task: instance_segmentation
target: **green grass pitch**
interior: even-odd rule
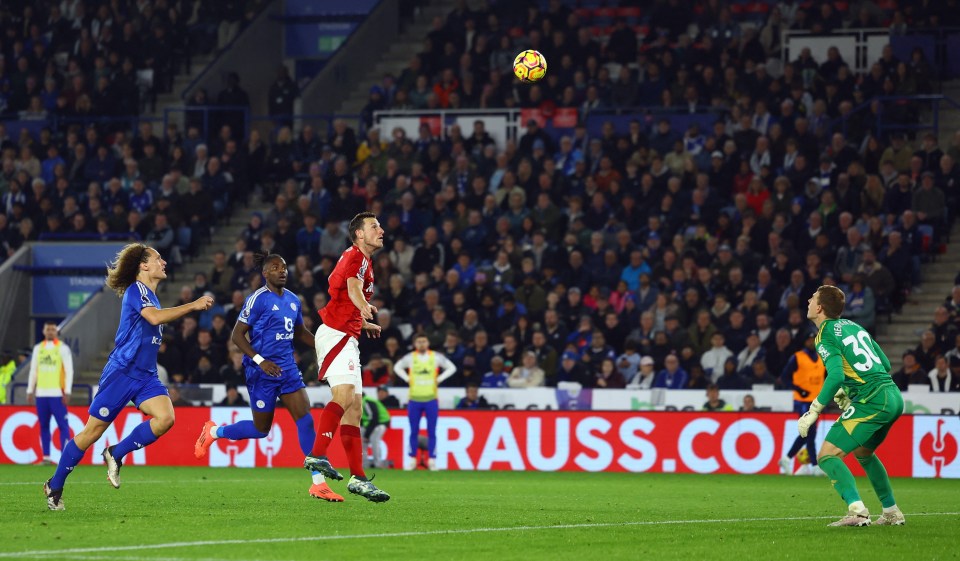
[[[64,497],[66,512],[48,512],[41,490],[42,482],[53,473],[53,467],[0,466],[0,560],[11,558],[82,560],[271,560],[524,559],[649,559],[653,560],[742,559],[960,559],[960,480],[893,479],[895,494],[908,519],[906,527],[825,528],[845,510],[825,477],[739,476],[646,474],[380,471],[375,482],[394,496],[390,502],[375,505],[346,492],[344,481],[330,484],[347,498],[343,504],[325,503],[308,497],[309,474],[301,470],[125,467],[120,491],[109,487],[102,467],[80,466],[70,478]],[[857,482],[870,511],[878,514],[881,508],[866,479]]]

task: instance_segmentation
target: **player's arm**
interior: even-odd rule
[[[362,320],[372,320],[374,314],[378,310],[367,301],[363,291],[363,280],[352,276],[346,279],[348,295],[351,301],[359,309]]]
[[[147,322],[154,326],[169,323],[177,320],[191,313],[204,311],[209,309],[213,304],[213,298],[207,296],[203,296],[190,303],[170,308],[160,309],[154,306],[142,307],[140,314]]]
[[[273,362],[262,357],[252,346],[247,336],[251,328],[248,324],[241,321],[237,321],[231,335],[231,340],[245,355],[249,357],[266,373],[271,376],[278,376],[282,373],[280,367]]]
[[[362,320],[362,330],[366,333],[368,337],[373,338],[380,338],[382,328],[377,324]]]
[[[412,361],[411,354],[407,354],[394,364],[394,372],[400,379],[409,384],[408,370]]]
[[[72,358],[72,353],[69,347],[61,343],[60,348],[61,360],[64,373],[63,399],[64,405],[68,404],[72,391],[72,387],[74,375],[74,370]]]
[[[456,365],[446,357],[444,355],[436,354],[438,364],[442,370],[437,379],[438,384],[446,380],[455,374],[457,370]]]
[[[802,437],[806,437],[811,427],[815,425],[820,414],[826,405],[834,398],[841,386],[844,378],[842,357],[840,350],[834,342],[826,338],[818,345],[817,350],[824,363],[826,371],[826,378],[819,394],[811,403],[808,411],[802,415],[798,422],[798,432]]]
[[[28,404],[34,404],[35,392],[38,376],[38,351],[40,347],[39,344],[34,347],[31,357],[29,370],[27,390],[27,398]]]

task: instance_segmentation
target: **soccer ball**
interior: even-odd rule
[[[539,81],[545,76],[547,69],[547,62],[544,56],[539,52],[535,50],[524,50],[515,57],[513,69],[516,76],[521,82],[533,83]]]
[[[809,454],[806,448],[802,448],[796,455],[797,462],[802,465],[810,463],[810,459]]]

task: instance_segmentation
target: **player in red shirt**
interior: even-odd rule
[[[315,340],[320,380],[326,380],[331,389],[333,397],[323,410],[312,452],[304,459],[304,468],[340,481],[344,477],[332,466],[326,456],[328,447],[338,427],[351,472],[347,490],[375,502],[389,501],[390,496],[367,479],[363,467],[363,445],[359,426],[362,413],[362,385],[358,343],[361,331],[374,338],[380,337],[380,326],[371,322],[378,310],[368,302],[373,294],[374,275],[371,257],[373,252],[382,248],[384,231],[375,215],[370,212],[361,212],[349,222],[349,234],[353,245],[343,252],[329,278],[329,303],[319,312],[324,324],[317,329]]]

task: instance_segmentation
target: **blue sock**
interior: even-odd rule
[[[218,437],[223,437],[231,440],[258,439],[268,436],[267,432],[259,432],[252,421],[246,421],[240,421],[236,423],[218,428]]]
[[[311,415],[308,413],[296,421],[296,425],[298,430],[298,438],[301,449],[304,455],[310,455],[312,450],[313,444],[316,439],[316,432],[314,422]]]
[[[50,482],[51,489],[63,489],[67,476],[72,472],[74,468],[82,459],[85,454],[85,450],[80,450],[76,445],[72,439],[64,446],[61,457],[54,475]]]
[[[114,457],[119,460],[132,451],[140,449],[156,441],[158,437],[153,432],[150,426],[150,420],[143,422],[139,425],[125,438],[118,443],[112,452]]]

